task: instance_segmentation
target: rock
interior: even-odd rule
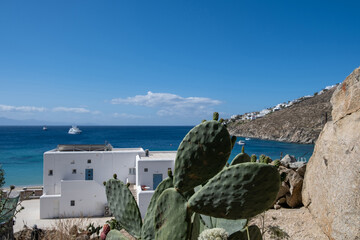
[[[281,208],[281,206],[277,204],[275,204],[274,207],[275,210],[277,210]]]
[[[279,199],[284,196],[288,193],[290,192],[290,190],[286,183],[284,182],[282,182],[282,185],[281,185],[277,196],[276,199]]]
[[[276,204],[281,205],[286,203],[286,197],[281,197],[283,198],[278,199],[276,203]]]
[[[306,162],[293,162],[289,164],[289,168],[290,168],[295,170],[304,166],[305,164],[306,166]]]
[[[290,207],[295,208],[293,207],[298,207],[302,205],[302,193],[303,179],[296,171],[292,170],[288,172],[287,178],[289,179],[290,187],[290,193],[286,194],[286,202]]]
[[[289,167],[290,166],[290,162],[291,163],[297,162],[296,161],[295,157],[288,154],[286,155],[285,156],[285,157],[280,160],[281,165],[285,167]]]
[[[296,171],[303,179],[306,171],[306,164],[302,165],[304,166],[299,167]]]
[[[332,115],[333,119],[326,124],[319,137],[316,143],[313,155],[308,162],[304,180],[303,199],[304,205],[309,209],[315,220],[330,239],[360,239],[360,149],[360,68],[358,68],[344,80],[342,84],[337,87],[331,100],[333,107]]]

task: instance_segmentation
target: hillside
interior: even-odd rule
[[[244,137],[257,138],[268,140],[272,140],[288,142],[303,143],[314,143],[318,137],[320,132],[325,124],[326,120],[331,120],[331,114],[332,108],[330,101],[332,95],[336,87],[334,87],[329,90],[325,91],[321,94],[311,97],[304,98],[300,101],[296,102],[290,106],[270,113],[262,117],[251,120],[231,119],[227,121],[229,131],[232,135]]]

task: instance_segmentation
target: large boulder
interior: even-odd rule
[[[304,186],[302,196],[304,205],[309,209],[315,220],[330,239],[360,239],[360,68],[358,68],[344,80],[342,84],[338,86],[333,95],[331,101],[333,107],[332,116],[332,120],[326,124],[319,137],[316,143],[314,152],[307,166],[304,181]]]

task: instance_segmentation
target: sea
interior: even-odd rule
[[[38,186],[42,185],[43,159],[43,153],[56,148],[58,144],[99,144],[110,143],[113,147],[120,148],[134,148],[141,147],[151,151],[172,150],[176,150],[184,137],[193,126],[78,126],[82,130],[82,134],[72,135],[68,134],[69,126],[47,126],[48,130],[43,132],[42,126],[0,126],[0,163],[5,172],[5,187],[12,185],[19,187],[26,186]],[[273,141],[268,141],[251,138],[253,139],[237,138],[245,142],[245,152],[250,155],[255,153],[258,157],[261,154],[269,155],[272,159],[279,159],[281,155],[285,156],[287,154],[293,155],[300,161],[308,161],[314,149],[314,145],[310,144],[298,144]],[[236,144],[229,159],[229,162],[241,151],[242,145]]]

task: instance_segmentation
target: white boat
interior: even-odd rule
[[[251,138],[245,138],[246,142],[247,141],[251,140]]]
[[[236,143],[240,145],[245,145],[245,142],[241,140],[240,140]]]
[[[47,129],[47,127],[45,126],[43,126],[43,131],[46,131]]]
[[[80,134],[82,131],[76,126],[71,126],[73,127],[69,129],[68,134]]]

